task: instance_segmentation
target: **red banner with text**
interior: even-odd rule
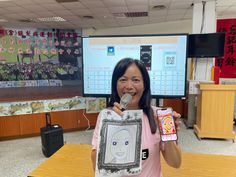
[[[217,57],[215,61],[215,65],[220,67],[220,77],[223,78],[236,78],[236,19],[219,19],[221,20],[217,20],[217,32],[224,32],[226,33],[225,40],[224,57]]]

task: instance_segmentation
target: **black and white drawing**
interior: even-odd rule
[[[141,142],[142,122],[142,118],[143,114],[142,110],[134,110],[124,111],[124,115],[122,117],[117,114],[111,110],[106,109],[102,113],[100,128],[99,143],[97,154],[96,173],[96,177],[107,176],[116,177],[126,175],[131,175],[138,174],[141,170]]]

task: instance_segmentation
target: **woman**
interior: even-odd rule
[[[161,142],[160,137],[156,115],[157,107],[152,107],[150,103],[151,99],[150,80],[149,75],[143,63],[138,60],[134,60],[130,58],[126,58],[119,61],[115,67],[113,72],[112,79],[112,91],[109,106],[116,112],[121,115],[122,114],[120,102],[120,98],[126,93],[132,94],[132,101],[128,105],[127,109],[129,110],[142,109],[144,114],[142,124],[142,166],[142,172],[136,177],[162,177],[160,162],[160,152],[161,152],[167,164],[175,168],[179,168],[181,164],[181,151],[177,143],[173,141],[169,142]],[[96,159],[96,153],[98,133],[100,117],[99,115],[97,124],[94,133],[92,142],[93,148],[91,155],[94,167],[95,169]],[[174,112],[174,116],[176,119],[180,118],[180,115]]]

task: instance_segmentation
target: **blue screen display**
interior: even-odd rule
[[[109,95],[111,92],[111,78],[114,67],[120,59],[128,57],[141,60],[143,61],[149,73],[151,82],[151,95],[159,97],[184,97],[185,95],[187,60],[187,41],[188,39],[187,34],[171,34],[172,35],[124,36],[105,36],[83,37],[83,94],[86,96],[96,96]]]

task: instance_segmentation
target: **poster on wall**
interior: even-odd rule
[[[95,98],[90,97],[86,98],[86,113],[98,113],[102,110],[106,108],[107,104],[106,106],[106,98]]]
[[[47,100],[38,100],[30,101],[10,102],[0,102],[0,116],[4,116],[21,115],[49,112],[59,111],[63,111],[76,110],[85,109],[86,106],[84,97],[80,97],[76,96],[75,97],[59,99]]]
[[[217,57],[215,61],[215,65],[219,67],[220,67],[220,77],[223,78],[236,78],[236,35],[236,19],[219,19],[221,20],[217,20],[217,32],[224,32],[226,33],[225,44],[225,49],[224,56],[222,57]]]
[[[30,29],[1,28],[0,31],[0,88],[9,87],[18,87],[41,86],[51,86],[76,85],[81,81],[82,66],[81,47],[81,30],[46,29],[28,28]]]

